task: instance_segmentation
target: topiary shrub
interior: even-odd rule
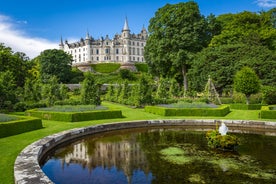
[[[260,114],[260,118],[263,119],[276,119],[276,106],[262,106]]]

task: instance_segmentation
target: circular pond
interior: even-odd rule
[[[235,152],[226,152],[210,149],[207,144],[204,131],[186,127],[159,127],[138,128],[119,130],[86,136],[59,146],[52,151],[48,152],[45,158],[41,160],[41,168],[51,181],[57,184],[78,183],[86,184],[90,183],[105,184],[149,183],[273,183],[276,179],[276,136],[267,136],[253,132],[241,133],[235,134],[239,138],[240,144]]]

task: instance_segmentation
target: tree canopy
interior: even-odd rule
[[[191,58],[193,54],[201,50],[207,43],[207,30],[205,18],[200,13],[197,3],[190,1],[190,2],[174,4],[168,4],[161,8],[156,12],[154,17],[150,19],[150,23],[148,28],[149,32],[149,37],[145,49],[145,58],[151,73],[158,76],[171,77],[180,73],[182,77],[184,87],[185,91],[188,88],[186,74],[190,64]]]
[[[249,99],[250,95],[259,92],[260,88],[260,82],[258,77],[255,72],[251,68],[247,67],[243,67],[241,70],[236,73],[234,80],[234,87],[236,91],[245,94],[247,100],[247,104],[249,104]]]
[[[55,49],[50,49],[42,52],[36,59],[38,61],[39,65],[39,70],[41,79],[44,81],[48,79],[52,76],[56,76],[60,82],[64,83],[68,83],[71,79],[71,72],[72,56],[68,54],[61,50]]]

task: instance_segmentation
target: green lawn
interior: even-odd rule
[[[111,109],[121,109],[125,118],[116,119],[98,120],[79,122],[75,123],[51,121],[43,120],[43,129],[33,131],[17,135],[3,138],[0,138],[0,177],[1,183],[8,184],[14,184],[13,173],[13,167],[15,160],[17,156],[25,147],[33,142],[42,138],[48,135],[52,134],[66,130],[80,127],[84,127],[104,123],[117,122],[137,120],[160,119],[207,119],[203,117],[166,117],[147,113],[142,109],[133,109],[125,106],[104,102],[103,105],[108,107]],[[223,118],[213,117],[208,117],[208,119],[230,119],[253,120],[258,120],[258,115],[259,111],[257,110],[248,111],[244,110],[234,110]]]

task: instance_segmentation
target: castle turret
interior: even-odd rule
[[[122,38],[130,38],[130,29],[129,29],[127,17],[126,17],[123,29],[122,30]]]
[[[64,45],[62,37],[61,36],[59,47],[60,50],[64,50]]]

